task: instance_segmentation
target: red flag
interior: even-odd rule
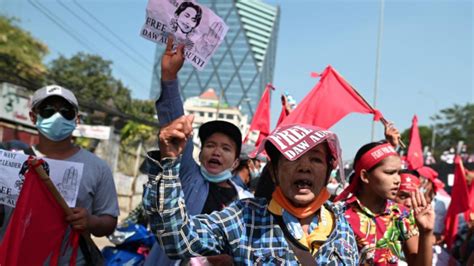
[[[445,222],[445,230],[444,234],[446,243],[449,249],[451,248],[456,236],[458,224],[458,214],[465,212],[469,209],[469,196],[465,178],[465,173],[461,158],[457,155],[455,158],[454,181],[453,187],[451,191],[451,201],[447,211]]]
[[[61,246],[68,224],[65,220],[65,213],[54,197],[50,192],[31,164],[25,176],[25,180],[19,197],[6,232],[0,246],[0,265],[57,265],[60,252]],[[78,235],[74,230],[71,234],[71,244],[77,251]]]
[[[407,153],[407,157],[408,167],[410,169],[417,169],[423,166],[423,156],[421,139],[419,133],[418,124],[418,120],[416,115],[415,114],[412,120],[412,126],[410,132],[410,136],[409,145]]]
[[[260,144],[262,140],[270,134],[270,94],[270,90],[274,88],[271,84],[267,84],[267,85],[261,98],[249,129],[249,133],[246,138],[244,142],[246,142],[251,131],[258,131],[259,135],[257,140],[255,144],[256,148]]]
[[[471,178],[470,184],[468,185],[469,197],[469,210],[465,212],[465,220],[468,221],[474,219],[474,180]],[[474,171],[470,171],[466,170],[465,173],[467,175],[474,175]]]
[[[281,98],[282,106],[280,115],[276,125],[277,128],[278,126],[289,114],[290,113],[287,107],[287,100],[285,95],[282,95]]]
[[[282,125],[297,123],[301,123],[313,125],[328,129],[349,113],[353,112],[374,114],[374,120],[379,120],[381,116],[380,112],[370,107],[354,90],[349,83],[330,66],[328,66],[321,75],[320,81],[312,90],[281,124]]]

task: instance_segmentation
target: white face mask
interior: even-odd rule
[[[254,179],[259,177],[261,173],[258,169],[254,169],[249,171],[250,173],[251,180],[252,179]]]
[[[233,175],[232,176],[231,168],[225,170],[218,174],[213,174],[209,173],[201,164],[200,169],[200,171],[203,176],[207,181],[215,183],[219,183],[224,181],[227,180],[231,179]]]

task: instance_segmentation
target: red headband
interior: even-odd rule
[[[410,192],[408,193],[416,191],[420,185],[420,181],[415,175],[408,173],[402,173],[401,175],[400,173],[401,181],[399,190],[401,191]]]
[[[354,194],[354,192],[358,190],[360,181],[360,173],[362,169],[369,170],[381,161],[386,158],[393,155],[398,155],[394,148],[389,143],[385,143],[387,144],[378,145],[368,151],[362,155],[360,159],[356,162],[354,168],[355,172],[350,184],[341,194],[336,197],[335,202],[346,198],[350,194]]]

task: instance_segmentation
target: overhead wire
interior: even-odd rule
[[[28,2],[44,15],[51,21],[56,25],[69,36],[75,40],[86,48],[92,53],[97,53],[97,50],[93,48],[82,40],[87,40],[84,38],[77,33],[72,34],[72,28],[68,24],[58,17],[53,14],[48,8],[43,5],[37,0],[36,4],[33,0],[28,0]],[[144,84],[126,71],[124,71],[119,65],[115,65],[118,70],[123,74],[133,80],[142,87],[145,88]],[[63,26],[66,25],[67,27]],[[80,36],[81,38],[77,37]]]
[[[154,62],[152,62],[146,57],[131,47],[119,36],[104,23],[99,19],[78,2],[75,0],[73,0],[74,5],[75,4],[85,13],[102,27],[109,33],[117,40],[132,51],[139,57],[143,60],[148,64],[152,64]]]
[[[112,46],[119,50],[125,55],[136,63],[136,64],[141,66],[145,70],[149,70],[149,67],[144,64],[140,61],[139,61],[125,50],[114,43],[114,42],[107,38],[92,25],[77,14],[66,5],[62,2],[59,0],[56,1],[65,9],[84,24]]]

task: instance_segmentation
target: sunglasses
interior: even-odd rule
[[[47,106],[44,107],[39,109],[39,113],[41,117],[46,118],[48,118],[55,114],[57,112],[59,112],[65,119],[70,120],[74,119],[76,115],[76,112],[74,108],[61,107],[58,109],[52,106],[47,105]]]

